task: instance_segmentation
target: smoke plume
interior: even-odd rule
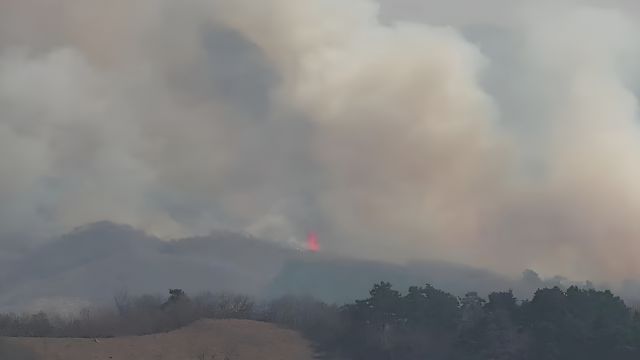
[[[308,232],[317,232],[323,250],[395,262],[426,258],[460,262],[508,273],[534,268],[546,274],[561,273],[581,279],[616,280],[639,275],[640,160],[636,65],[640,57],[637,6],[623,1],[487,2],[479,13],[472,10],[477,2],[459,0],[454,8],[445,1],[335,0],[155,0],[71,1],[9,0],[0,5],[0,232],[6,237],[21,233],[39,238],[97,220],[124,222],[167,238],[227,228],[281,241],[302,241]]]

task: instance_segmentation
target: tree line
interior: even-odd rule
[[[269,322],[296,329],[308,337],[327,358],[362,360],[411,360],[415,359],[470,360],[541,360],[640,359],[640,315],[611,292],[573,287],[564,290],[557,287],[538,289],[530,300],[518,301],[511,291],[490,293],[485,299],[473,291],[460,298],[429,285],[411,287],[404,293],[394,289],[389,282],[381,282],[373,286],[368,297],[342,306],[327,304],[309,297],[286,296],[275,300],[259,302],[248,296],[206,293],[190,297],[179,289],[172,289],[168,298],[157,296],[130,296],[126,291],[116,294],[113,308],[87,309],[72,317],[61,317],[42,313],[25,315],[0,314],[0,336],[105,337],[159,333],[179,328],[199,319],[246,319]]]
[[[459,298],[428,285],[410,288],[403,294],[393,289],[391,284],[383,282],[374,286],[368,298],[343,307],[341,311],[347,327],[335,349],[354,359],[402,359],[503,360],[640,359],[640,316],[611,292],[573,287],[563,290],[557,287],[537,290],[531,300],[518,301],[511,291],[491,293],[486,300],[473,291]]]

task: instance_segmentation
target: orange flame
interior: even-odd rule
[[[310,232],[307,237],[307,243],[308,249],[312,252],[317,252],[320,250],[320,246],[318,241],[318,237],[316,233],[312,232]]]

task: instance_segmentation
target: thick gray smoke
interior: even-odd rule
[[[461,262],[509,273],[532,267],[546,274],[561,273],[580,279],[619,279],[639,275],[640,195],[640,130],[637,122],[636,67],[640,54],[637,4],[624,2],[566,1],[561,2],[505,1],[478,2],[474,1],[362,0],[146,0],[72,1],[9,0],[0,4],[0,231],[8,237],[19,233],[37,237],[104,219],[130,224],[165,237],[204,233],[216,228],[242,230],[279,241],[299,241],[308,230],[319,232],[324,249],[396,262],[424,258]]]

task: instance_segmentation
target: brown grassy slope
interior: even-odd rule
[[[167,333],[136,337],[126,337],[94,340],[89,339],[16,338],[7,340],[30,349],[37,354],[39,360],[226,360],[300,360],[313,359],[313,352],[308,342],[296,332],[279,328],[271,324],[241,320],[202,320],[182,329]]]

